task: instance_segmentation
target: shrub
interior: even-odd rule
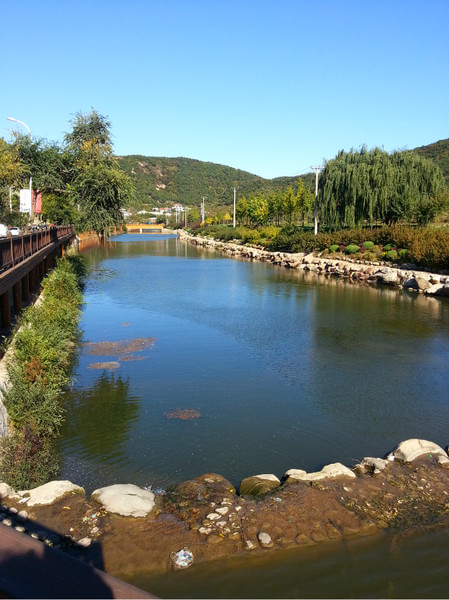
[[[340,247],[336,244],[332,244],[329,248],[329,250],[331,253],[335,253],[339,248]]]
[[[348,244],[350,245],[346,246],[345,251],[346,254],[353,254],[357,253],[360,249],[361,248],[357,245],[353,244]]]
[[[257,243],[260,239],[260,234],[258,230],[250,229],[246,229],[242,234],[242,239],[244,243]]]
[[[364,241],[362,245],[365,249],[366,250],[371,251],[374,247],[375,246],[374,242],[370,241]]]
[[[393,244],[389,243],[383,246],[383,251],[386,252],[387,252],[393,249]]]
[[[400,249],[398,253],[400,259],[403,260],[407,260],[409,252],[408,249]]]
[[[386,259],[392,261],[396,261],[398,258],[398,252],[394,249],[392,249],[388,251],[385,256]]]
[[[276,238],[280,230],[278,227],[274,226],[267,226],[259,228],[259,231],[261,238],[264,238],[268,240],[272,240]]]
[[[78,331],[81,297],[79,277],[85,272],[79,257],[68,256],[58,261],[57,266],[42,283],[43,292],[42,301],[39,305],[32,305],[23,312],[18,328],[12,343],[12,354],[7,364],[9,385],[3,396],[13,430],[13,434],[2,442],[2,459],[0,477],[15,487],[24,488],[40,485],[54,476],[58,468],[58,461],[53,442],[63,421],[63,409],[60,398],[63,387],[68,383]]]

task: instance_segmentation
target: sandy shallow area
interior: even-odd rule
[[[140,573],[160,573],[178,567],[172,558],[182,549],[188,550],[195,564],[245,554],[257,555],[282,549],[333,542],[344,538],[445,527],[449,525],[449,470],[440,464],[435,456],[427,455],[408,463],[398,460],[389,462],[381,472],[358,472],[355,478],[340,477],[311,482],[283,483],[280,487],[259,496],[239,496],[229,481],[216,474],[207,474],[181,484],[162,495],[156,495],[154,509],[144,518],[125,517],[109,512],[96,502],[87,499],[82,491],[73,491],[50,505],[29,507],[17,497],[3,497],[0,517],[4,524],[11,526],[120,578]]]

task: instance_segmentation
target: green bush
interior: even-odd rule
[[[259,231],[255,229],[251,229],[247,228],[243,233],[242,231],[242,239],[244,243],[258,243],[260,240],[260,235]]]
[[[393,249],[393,244],[389,243],[383,246],[383,251],[386,252],[387,252]]]
[[[346,254],[354,254],[358,252],[359,252],[360,248],[358,245],[352,244],[348,244],[350,245],[346,246],[345,251]]]
[[[407,260],[409,252],[408,249],[400,249],[398,253],[400,259],[403,260]]]
[[[267,240],[274,240],[277,236],[280,230],[280,228],[275,226],[270,225],[272,226],[265,226],[260,228],[259,231],[260,237],[263,238]]]
[[[329,251],[332,253],[334,253],[339,249],[339,245],[337,244],[333,244],[329,247]]]
[[[394,249],[392,249],[388,251],[385,256],[386,259],[392,261],[396,261],[398,258],[398,252]]]
[[[374,247],[375,246],[374,242],[370,241],[364,241],[362,245],[366,250],[371,251]]]

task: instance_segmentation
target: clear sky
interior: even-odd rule
[[[70,121],[77,112],[88,113],[92,107],[111,121],[115,153],[173,157],[182,156],[236,167],[267,178],[297,175],[334,157],[340,149],[380,146],[389,151],[425,145],[449,137],[449,0],[0,0],[0,136],[8,140],[14,125],[6,120],[9,115],[27,123],[35,136],[62,143],[64,133],[71,130]]]

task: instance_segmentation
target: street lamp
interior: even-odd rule
[[[11,121],[16,122],[22,125],[28,130],[30,136],[30,140],[32,143],[32,136],[30,128],[23,122],[17,119],[11,117],[7,117],[7,119]]]
[[[30,221],[34,222],[34,215],[32,195],[32,177],[30,176],[29,184],[30,198]],[[19,120],[11,117],[7,117],[7,119],[11,121],[16,122],[22,125],[28,130],[30,138],[31,143],[33,142],[31,131],[28,125],[22,121]]]

